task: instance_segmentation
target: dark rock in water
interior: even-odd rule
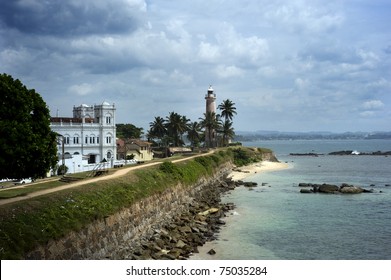
[[[215,255],[216,253],[217,252],[213,249],[212,249],[208,251],[208,254],[211,255]]]
[[[319,191],[317,192],[324,193],[334,193],[339,191],[339,187],[335,185],[325,184],[323,184],[319,186],[317,190]]]
[[[351,185],[344,183],[339,187],[337,185],[327,184],[318,185],[320,184],[302,183],[300,183],[299,186],[303,188],[300,189],[300,193],[318,193],[316,192],[322,193],[343,194],[349,194],[368,193],[372,193],[375,191],[372,189],[368,190],[357,186]],[[312,187],[312,189],[308,189],[308,187]]]
[[[300,189],[300,193],[312,193],[314,192],[310,189]]]
[[[352,155],[353,151],[351,150],[344,150],[342,151],[338,151],[329,153],[329,155]]]
[[[385,184],[386,187],[389,187],[391,185],[389,184]]]
[[[363,189],[363,192],[366,193],[374,193],[375,192],[374,189],[370,189],[370,190]],[[380,192],[381,192],[381,191],[380,190]]]
[[[353,194],[365,192],[363,191],[365,190],[359,187],[353,186],[347,186],[345,187],[341,187],[339,191],[342,193],[347,194]]]
[[[325,155],[323,154],[313,153],[313,152],[311,153],[291,153],[288,155],[293,156],[310,156],[317,157],[321,155]]]
[[[257,183],[255,182],[245,182],[242,184],[246,187],[252,187],[257,186]]]

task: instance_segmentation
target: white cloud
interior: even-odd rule
[[[376,114],[372,111],[364,111],[360,113],[360,116],[365,118],[367,117],[371,117],[375,115]]]
[[[239,77],[243,75],[244,73],[245,72],[241,69],[233,65],[228,66],[224,65],[221,65],[217,66],[215,71],[218,77],[222,78],[226,78]]]
[[[314,3],[305,1],[291,1],[287,4],[285,1],[283,5],[271,8],[265,14],[267,19],[275,23],[279,27],[283,26],[288,30],[295,32],[308,32],[315,33],[326,32],[338,28],[343,24],[345,17],[340,11],[336,11],[333,7],[330,8],[325,5],[318,6]]]
[[[218,43],[221,47],[223,53],[222,57],[226,60],[232,61],[236,61],[244,65],[247,64],[258,65],[261,63],[261,59],[266,57],[269,53],[269,46],[267,40],[257,36],[244,36],[236,31],[233,26],[227,23],[223,23],[220,29],[223,30],[217,34],[217,39]]]
[[[198,55],[201,61],[210,62],[216,62],[220,57],[220,51],[218,46],[205,42],[202,41],[199,45],[199,50]]]
[[[296,87],[300,90],[306,89],[309,85],[310,83],[308,79],[297,78],[296,80],[295,78],[295,83]]]
[[[367,110],[376,110],[380,109],[384,107],[384,103],[380,100],[371,100],[364,102],[362,105],[363,108]]]

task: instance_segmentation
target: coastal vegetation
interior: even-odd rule
[[[203,117],[199,119],[199,122],[195,121],[193,122],[185,116],[171,111],[166,118],[156,116],[152,122],[150,122],[150,128],[147,133],[147,137],[149,141],[154,142],[155,146],[166,147],[180,147],[185,145],[186,140],[190,143],[191,147],[200,147],[205,141],[205,131],[213,132],[211,131],[216,131],[218,140],[218,146],[223,147],[228,146],[229,140],[233,138],[235,134],[232,121],[233,117],[236,113],[235,103],[228,99],[222,102],[218,107],[222,114],[217,114],[214,112],[208,112],[204,113]]]
[[[217,151],[211,155],[205,155],[179,163],[174,163],[167,161],[160,165],[151,167],[147,167],[129,172],[125,175],[117,178],[87,184],[76,188],[60,191],[49,195],[41,196],[23,201],[1,206],[0,221],[1,226],[0,237],[0,259],[22,259],[26,254],[37,246],[47,244],[48,241],[65,236],[72,231],[77,231],[98,219],[102,219],[130,206],[135,202],[152,195],[160,193],[167,189],[180,183],[185,186],[189,186],[204,176],[210,176],[221,165],[229,162],[243,162],[243,158],[248,158],[249,161],[256,161],[261,159],[263,150],[240,148],[241,152],[237,152],[237,148],[225,148]],[[239,161],[237,157],[240,153]]]
[[[33,89],[27,89],[25,85],[20,81],[7,74],[0,74],[0,93],[1,97],[0,108],[0,179],[13,178],[15,179],[44,177],[49,170],[57,164],[56,133],[52,132],[50,128],[50,116],[48,107],[39,94]]]

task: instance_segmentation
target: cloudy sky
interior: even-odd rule
[[[272,0],[109,0],[0,0],[0,72],[10,74],[41,94],[54,117],[58,109],[60,116],[71,116],[73,105],[88,104],[115,103],[117,110],[117,123],[131,123],[146,130],[155,116],[165,117],[172,111],[186,116],[193,121],[198,121],[205,111],[205,95],[210,83],[216,91],[218,104],[227,98],[235,102],[238,113],[234,120],[235,130],[326,131],[391,131],[391,1],[387,0]]]

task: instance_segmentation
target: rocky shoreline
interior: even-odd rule
[[[197,246],[203,246],[206,242],[211,241],[216,239],[215,235],[225,223],[223,219],[228,211],[233,210],[236,206],[232,203],[221,203],[221,195],[231,190],[240,185],[255,187],[255,183],[239,181],[235,181],[230,178],[225,177],[224,179],[216,184],[205,187],[201,191],[180,215],[174,217],[162,227],[155,229],[152,236],[139,240],[137,244],[133,246],[128,255],[128,259],[137,260],[157,259],[158,260],[173,260],[177,259],[182,260],[187,259],[194,253],[198,253]],[[207,253],[216,254],[213,249]]]

